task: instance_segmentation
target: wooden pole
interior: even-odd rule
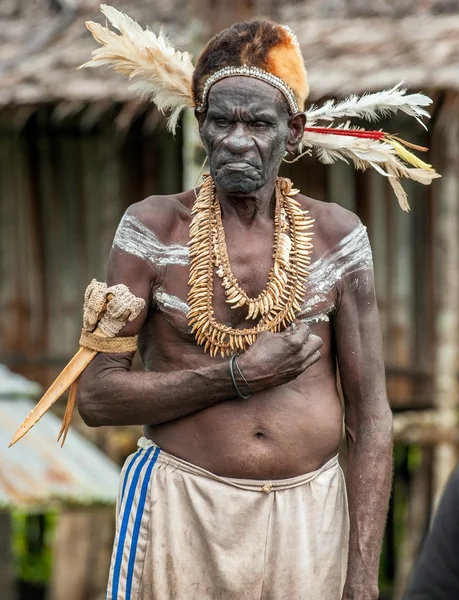
[[[394,424],[393,429],[395,442],[405,444],[419,444],[427,446],[445,443],[456,445],[459,444],[459,430],[453,427],[449,424],[445,427],[441,413],[437,410],[412,410],[394,414]]]
[[[403,528],[404,534],[401,543],[397,560],[396,574],[393,592],[391,596],[392,600],[402,600],[426,528],[426,523],[428,519],[429,501],[429,495],[428,491],[429,485],[430,467],[426,449],[422,449],[421,463],[413,475],[410,486],[406,505],[403,517]]]
[[[112,507],[89,507],[85,508],[64,509],[59,516],[54,547],[53,572],[49,595],[49,600],[99,600],[104,598],[108,579],[110,561],[114,535],[114,525],[115,521]]]
[[[197,121],[193,110],[184,110],[182,118],[183,137],[182,140],[182,162],[183,166],[182,183],[183,190],[189,190],[202,183],[198,180],[201,167],[206,156],[205,151],[200,139]],[[209,14],[206,12],[211,9],[207,1],[203,3],[198,0],[192,0],[191,5],[193,19],[190,25],[191,32],[191,41],[189,50],[196,59],[198,57],[210,36],[210,31]]]
[[[456,94],[446,102],[438,122],[437,127],[442,138],[442,145],[445,158],[441,182],[437,199],[437,212],[435,222],[435,262],[437,275],[436,290],[434,382],[434,404],[438,411],[439,421],[443,429],[457,429],[457,411],[459,403],[458,367],[459,363],[459,167],[459,121],[457,114],[459,107],[459,98]],[[442,442],[436,447],[434,457],[434,505],[436,504],[456,463],[456,446],[448,442]]]
[[[12,541],[11,537],[12,531],[11,520],[11,516],[8,511],[0,510],[0,587],[2,600],[15,600],[17,597],[15,592],[14,579],[14,569],[12,553]]]
[[[198,57],[209,38],[213,35],[237,22],[248,20],[254,16],[254,10],[261,8],[266,12],[272,10],[272,0],[267,0],[258,7],[253,5],[252,0],[217,0],[212,2],[208,1],[192,0],[191,5],[193,20],[190,26],[192,33],[192,40],[188,48],[194,56]],[[206,155],[200,139],[196,120],[192,110],[186,110],[182,119],[183,135],[183,189],[188,190],[200,185],[202,181],[197,181],[204,160]]]

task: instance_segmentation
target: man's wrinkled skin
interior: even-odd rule
[[[269,99],[254,99],[247,105],[234,105],[235,96],[248,85],[243,78],[234,78],[231,86],[228,79],[221,87],[216,85],[212,88],[208,112],[204,115],[198,113],[201,137],[209,157],[210,172],[216,184],[220,200],[226,197],[231,204],[232,197],[243,199],[255,193],[260,197],[263,191],[267,185],[266,195],[270,194],[286,149],[292,151],[296,148],[304,130],[305,120],[304,114],[299,114],[290,119],[285,101],[279,93]],[[249,79],[249,86],[259,83]],[[252,212],[256,206],[252,201]]]
[[[386,397],[381,336],[372,275],[365,289],[351,286],[351,276],[342,278],[336,286],[336,311],[331,321],[309,327],[302,323],[281,333],[264,333],[238,361],[255,392],[247,402],[236,397],[228,372],[228,359],[211,359],[193,339],[165,319],[151,304],[152,295],[159,285],[185,301],[188,291],[188,267],[173,265],[160,269],[115,247],[110,256],[107,284],[123,283],[147,302],[147,309],[123,330],[121,335],[139,335],[139,350],[148,372],[130,372],[133,353],[118,355],[99,354],[80,378],[79,409],[84,420],[90,426],[140,424],[145,426],[145,434],[164,450],[222,476],[261,479],[287,478],[315,470],[337,453],[342,434],[342,408],[336,384],[338,363],[344,399],[346,432],[349,445],[347,480],[351,526],[348,571],[343,600],[374,600],[378,597],[377,582],[379,555],[391,483],[391,414]],[[209,157],[210,172],[215,179],[233,273],[249,295],[256,296],[265,287],[272,264],[274,186],[283,154],[298,149],[305,121],[304,113],[289,116],[285,99],[277,90],[262,81],[236,76],[216,83],[210,91],[207,113],[197,115],[201,136]],[[135,215],[165,243],[188,243],[194,191],[167,197],[151,197],[130,207],[129,213]],[[322,203],[298,194],[297,199],[315,220],[313,261],[344,238],[359,223],[356,216],[337,205]],[[245,308],[233,310],[225,302],[223,289],[216,279],[214,294],[215,317],[236,327],[245,326]]]

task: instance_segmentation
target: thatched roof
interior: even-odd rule
[[[420,3],[410,0],[365,2],[361,0],[315,0],[284,3],[272,1],[277,19],[292,26],[300,41],[309,71],[313,99],[329,95],[343,94],[353,91],[375,90],[404,80],[413,89],[459,89],[459,13],[455,14],[457,3],[450,0],[431,0],[424,3],[423,13],[414,9]],[[3,0],[0,4],[0,105],[34,104],[48,101],[68,103],[81,103],[103,101],[126,101],[132,97],[124,78],[110,72],[92,71],[77,71],[76,67],[87,59],[96,45],[84,26],[85,19],[100,20],[97,0],[36,0],[32,3],[21,2],[19,9],[17,0]],[[113,4],[129,13],[143,24],[158,29],[162,24],[179,47],[188,48],[198,24],[188,0],[164,0],[156,2],[149,0],[113,0]],[[49,5],[61,5],[61,10],[52,12]]]
[[[2,2],[9,2],[13,7],[18,0],[0,0],[0,105],[39,103],[46,101],[93,102],[103,100],[124,101],[132,97],[124,78],[109,71],[93,70],[78,71],[77,67],[90,57],[91,52],[97,45],[85,27],[85,20],[103,21],[98,0],[65,0],[65,10],[50,11],[49,0],[36,0],[30,3],[30,11],[26,2],[20,3],[22,7],[8,16]],[[130,2],[116,0],[111,3],[130,15],[144,25],[149,24],[155,31],[163,25],[174,40],[179,40],[181,46],[189,43],[186,0],[163,0],[156,2],[149,0],[134,0]],[[64,5],[64,0],[59,0],[60,5]]]
[[[374,91],[405,80],[407,86],[413,89],[459,89],[459,15],[450,17],[410,17],[398,20],[383,18],[344,20],[296,21],[296,33],[301,42],[309,73],[311,90],[315,97],[366,91]]]

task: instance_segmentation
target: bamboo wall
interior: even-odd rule
[[[2,284],[0,288],[0,361],[46,386],[75,351],[81,325],[81,311],[84,289],[92,278],[104,279],[107,259],[113,236],[121,216],[128,205],[154,193],[168,193],[181,190],[181,168],[180,139],[175,143],[156,119],[152,129],[151,116],[142,116],[122,128],[122,109],[110,105],[94,115],[94,107],[78,116],[57,120],[52,107],[44,107],[28,116],[26,124],[21,110],[0,112],[0,271]],[[147,124],[150,128],[148,135],[145,131]]]

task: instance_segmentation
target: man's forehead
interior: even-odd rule
[[[287,104],[281,92],[266,82],[252,78],[243,76],[231,77],[221,80],[214,84],[210,90],[208,98],[208,108],[222,108],[226,107],[243,106],[251,110],[262,109],[271,110],[277,114],[279,113],[279,109],[288,111]]]

